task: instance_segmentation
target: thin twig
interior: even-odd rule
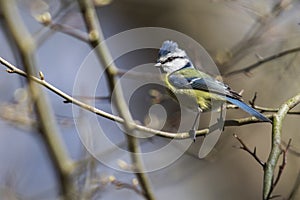
[[[225,127],[228,126],[240,126],[249,124],[258,123],[266,123],[252,116],[249,117],[237,119],[232,119],[226,120],[224,125]],[[273,115],[271,114],[267,115],[265,115],[267,118],[272,119]]]
[[[278,112],[279,109],[277,108],[271,108],[265,107],[254,105],[253,104],[253,108],[254,108],[262,112],[271,112],[275,113],[273,112]],[[288,111],[287,115],[288,114],[293,115],[300,115],[300,111]]]
[[[240,149],[241,149],[249,153],[263,168],[265,167],[265,163],[257,156],[256,151],[256,146],[253,151],[250,150],[248,146],[244,143],[242,139],[240,138],[235,134],[232,135],[239,141],[240,145],[241,143]]]
[[[88,35],[81,31],[81,30],[73,28],[73,27],[63,24],[55,23],[51,22],[48,27],[55,31],[58,31],[65,34],[69,35],[80,40],[84,42],[88,42]]]
[[[260,106],[253,104],[252,104],[251,100],[249,103],[254,109],[258,110],[263,113],[264,112],[268,112],[273,113],[278,112],[279,109],[277,108],[272,108]],[[238,109],[239,107],[233,104],[227,104],[226,107],[226,109]],[[288,111],[288,113],[286,114],[293,115],[300,115],[300,111]]]
[[[254,108],[261,111],[262,112],[278,112],[279,109],[277,108],[271,108],[263,107],[255,105],[255,102],[257,98],[257,92],[255,92],[253,97],[252,100],[249,101],[249,104]],[[292,114],[299,115],[300,113],[300,112],[290,111],[289,110],[287,114]]]
[[[222,76],[227,77],[234,75],[242,73],[248,73],[252,70],[258,67],[263,64],[271,61],[284,56],[288,55],[292,53],[295,53],[300,51],[300,47],[296,47],[296,48],[289,49],[275,54],[270,56],[263,59],[260,59],[259,61],[252,64],[248,66],[241,69],[235,70],[227,73]]]
[[[103,100],[110,101],[111,97],[109,96],[93,96],[95,97],[91,96],[85,96],[75,95],[77,96],[72,96],[75,98],[87,100]],[[64,102],[67,103],[69,102]]]
[[[282,127],[283,121],[288,111],[300,103],[300,93],[290,99],[280,106],[279,111],[274,115],[273,119],[272,140],[272,148],[267,161],[266,164],[264,175],[263,194],[263,199],[266,199],[265,200],[269,198],[271,194],[270,192],[272,188],[274,175],[274,171],[281,153],[281,146],[280,148],[281,141]]]
[[[253,97],[252,100],[249,101],[249,104],[253,107],[255,104],[255,102],[257,98],[257,92],[255,92]]]

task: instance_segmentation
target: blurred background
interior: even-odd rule
[[[297,52],[268,62],[249,72],[226,76],[229,72],[246,67],[264,58],[285,50],[300,46],[300,26],[299,1],[285,0],[280,1],[210,0],[197,1],[193,0],[181,1],[177,0],[151,1],[125,0],[94,0],[102,29],[106,38],[127,30],[142,27],[160,27],[175,30],[187,35],[203,46],[215,62],[225,82],[238,92],[244,90],[243,99],[248,103],[257,91],[256,104],[264,107],[277,108],[285,101],[299,93],[300,59]],[[240,143],[231,135],[236,134],[252,149],[257,147],[257,155],[265,162],[271,149],[271,125],[260,123],[236,127],[226,127],[213,151],[204,159],[198,159],[198,151],[203,139],[199,138],[179,159],[165,168],[149,173],[154,193],[157,199],[204,199],[208,200],[221,199],[227,200],[238,199],[262,199],[263,169],[248,153],[239,149]],[[36,119],[27,93],[26,80],[18,75],[6,73],[6,68],[2,65],[0,72],[0,199],[58,199],[58,185],[50,159],[38,133],[32,125]],[[71,36],[52,29],[46,24],[41,23],[39,16],[49,13],[54,23],[62,24],[82,32],[87,31],[76,1],[60,0],[17,0],[17,7],[27,27],[35,39],[37,46],[36,56],[38,66],[45,76],[47,81],[68,94],[72,94],[78,70],[91,50],[88,44]],[[97,188],[95,192],[88,199],[144,199],[132,189],[118,187],[109,180],[114,177],[123,183],[134,184],[135,175],[115,170],[93,159],[81,142],[73,119],[83,117],[81,128],[91,132],[94,128],[84,122],[93,114],[79,112],[73,116],[71,104],[62,103],[64,99],[44,89],[51,103],[64,142],[71,157],[75,160],[90,159],[86,166],[74,178],[83,191]],[[288,161],[274,194],[280,195],[279,199],[288,199],[294,190],[293,200],[300,198],[299,185],[300,162],[299,157],[300,150],[299,115],[288,115],[284,122],[282,137],[283,143],[292,138],[292,150],[288,154]],[[159,95],[164,93],[164,89],[155,85],[148,85],[140,88],[132,97],[130,106],[133,118],[142,124],[147,124],[149,109],[153,103],[152,91]],[[22,68],[22,63],[1,12],[0,15],[0,56]],[[128,70],[142,64],[155,62],[157,58],[157,49],[146,49],[129,53],[119,58],[115,63],[123,70]],[[100,125],[109,131],[109,138],[121,148],[126,149],[126,140],[120,128],[112,121],[98,117]],[[165,130],[175,131],[178,120],[178,107],[175,102],[167,99],[162,104],[169,113]],[[107,149],[99,153],[120,168],[126,168],[131,162],[127,155],[116,153],[114,149]],[[159,148],[168,143],[170,139],[155,136],[139,141],[144,152]],[[95,99],[95,106],[107,112],[113,112],[109,99]],[[249,116],[240,110],[228,110],[226,118],[230,119]],[[96,96],[109,96],[106,85],[100,81]],[[93,174],[95,181],[87,186],[82,183],[89,174]],[[169,156],[166,152],[160,159]],[[92,75],[87,73],[86,80]],[[298,187],[293,188],[298,180]],[[300,110],[299,105],[294,110]]]

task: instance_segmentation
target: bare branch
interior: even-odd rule
[[[117,83],[117,67],[114,65],[113,60],[107,47],[104,43],[100,43],[105,40],[97,17],[96,15],[95,8],[92,1],[88,0],[78,0],[81,10],[83,17],[85,21],[88,32],[90,45],[94,48],[100,62],[105,68],[105,72],[108,79],[110,90],[112,94],[115,98],[113,98],[114,102],[113,102],[116,107],[119,114],[124,120],[123,124],[125,129],[128,143],[128,148],[132,153],[130,153],[133,164],[136,166],[137,170],[135,173],[140,183],[144,193],[144,197],[149,200],[155,199],[154,194],[151,187],[150,181],[147,175],[144,171],[143,162],[139,154],[140,150],[138,139],[134,135],[135,129],[134,122],[130,113],[127,105],[125,102],[122,89]]]
[[[265,63],[272,61],[276,59],[290,54],[299,52],[300,51],[300,47],[296,47],[296,48],[289,49],[278,53],[270,56],[266,58],[262,59],[261,59],[257,62],[250,65],[241,69],[229,72],[223,75],[224,77],[228,77],[234,75],[242,73],[248,73],[252,70],[256,68]]]
[[[255,91],[255,93],[252,100],[250,101],[249,102],[250,105],[254,108],[261,111],[262,112],[278,112],[279,109],[277,108],[271,108],[263,107],[255,105],[255,102],[257,98],[257,94]],[[299,115],[300,113],[300,112],[292,111],[288,111],[287,115],[288,114],[290,114]]]
[[[89,111],[107,119],[123,124],[124,123],[124,119],[118,116],[108,113],[90,105],[83,102],[65,93],[51,84],[45,80],[42,81],[41,79],[34,76],[27,76],[26,72],[18,68],[7,61],[0,56],[0,63],[6,67],[7,67],[10,73],[15,73],[24,77],[28,77],[35,82],[43,86],[59,96],[63,98],[66,103],[72,103],[76,105],[85,110]],[[189,133],[187,132],[181,132],[175,133],[162,131],[154,129],[131,122],[135,129],[162,137],[173,139],[186,139],[190,138]],[[226,120],[224,126],[239,126],[256,123],[264,123],[253,117],[246,117],[248,118],[234,119],[230,120]],[[219,127],[210,127],[195,131],[197,137],[204,136],[214,130],[218,129]],[[272,114],[266,117],[272,118]]]
[[[29,91],[35,106],[38,119],[38,130],[41,134],[43,141],[44,142],[56,171],[59,181],[61,193],[66,199],[72,199],[72,196],[75,191],[71,179],[70,174],[73,172],[74,168],[73,162],[69,156],[65,146],[59,134],[59,133],[52,110],[45,95],[39,85],[34,84],[30,77],[38,74],[34,55],[35,51],[35,45],[34,40],[25,26],[20,15],[19,14],[15,0],[10,1],[2,0],[0,2],[5,21],[7,26],[10,31],[17,46],[26,72],[22,72],[23,76],[28,73],[27,79],[29,86]],[[14,69],[10,69],[12,73],[15,73]],[[42,78],[35,78],[38,79],[43,82]]]
[[[273,119],[272,140],[272,148],[267,161],[264,175],[263,196],[264,199],[268,199],[270,197],[273,184],[274,172],[276,166],[280,155],[282,151],[280,146],[281,144],[282,124],[285,117],[289,110],[296,106],[296,105],[300,103],[300,93],[288,100],[283,104],[280,107],[278,112],[274,115]]]
[[[275,180],[272,185],[269,195],[270,196],[266,199],[272,199],[282,196],[280,195],[272,195],[272,193],[274,190],[280,179],[284,169],[287,163],[287,153],[290,147],[291,142],[291,138],[288,142],[288,143],[285,149],[283,149],[281,153],[283,154],[282,160],[282,164],[279,167],[279,168],[276,179]]]
[[[241,138],[240,138],[235,134],[232,135],[240,142],[241,145],[240,148],[241,149],[249,153],[263,168],[265,167],[265,163],[257,156],[256,151],[256,146],[253,151],[250,150],[247,145],[243,142]]]
[[[53,30],[55,31],[59,31],[60,32],[71,36],[80,40],[84,42],[88,42],[88,35],[83,32],[80,30],[74,28],[70,26],[63,24],[55,23],[51,22],[48,26]]]

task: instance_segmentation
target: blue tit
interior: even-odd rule
[[[157,63],[154,65],[160,68],[161,72],[165,75],[164,78],[165,85],[176,97],[181,96],[185,97],[187,103],[180,101],[184,106],[188,107],[192,105],[197,105],[198,113],[202,112],[211,111],[212,109],[222,105],[226,102],[228,102],[237,106],[258,119],[262,121],[272,123],[272,121],[256,110],[244,103],[240,94],[234,91],[227,85],[219,81],[207,74],[195,68],[185,51],[179,48],[176,42],[170,41],[165,41],[159,51]],[[195,141],[195,126],[200,114],[198,114],[192,129],[190,132]]]

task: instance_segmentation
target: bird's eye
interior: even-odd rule
[[[169,57],[165,60],[160,62],[162,64],[166,64],[164,63],[170,62],[178,58],[182,58],[182,59],[186,57],[180,56],[172,56],[174,57]]]
[[[176,58],[174,57],[171,57],[167,58],[168,59],[164,62],[170,62]]]

